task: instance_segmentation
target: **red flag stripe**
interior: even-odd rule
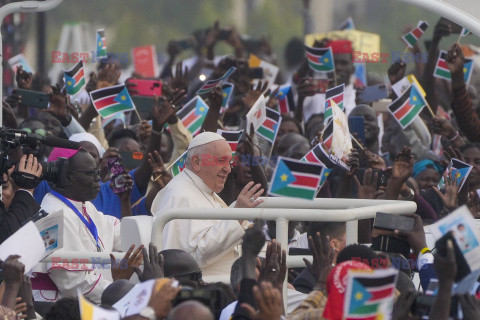
[[[308,162],[319,163],[320,163],[320,162],[314,154],[313,152],[310,152],[306,154],[305,158]]]
[[[320,179],[320,177],[315,177],[302,175],[296,174],[293,172],[292,172],[296,180],[296,181],[290,184],[290,185],[295,186],[304,186],[309,187],[316,188]]]
[[[277,122],[272,120],[268,118],[263,122],[263,126],[264,126],[272,130],[273,132],[273,129],[274,131],[273,126],[278,123]]]
[[[325,140],[323,142],[325,146],[328,150],[331,148],[332,139],[333,137],[331,136],[329,137]]]
[[[449,70],[448,66],[447,65],[445,60],[441,59],[439,59],[438,62],[438,67],[442,67],[441,68]]]
[[[288,113],[289,111],[287,99],[282,99],[280,100],[279,101],[279,110],[281,114]]]
[[[95,100],[94,103],[97,110],[100,110],[104,108],[114,104],[118,104],[118,102],[113,100],[118,95],[112,95],[99,99]]]
[[[409,102],[409,99],[408,99],[403,106],[394,113],[395,117],[398,119],[402,119],[412,108],[412,107]]]
[[[191,112],[186,115],[181,121],[184,126],[187,127],[197,119],[198,117],[199,116],[195,115],[195,107]]]
[[[228,141],[228,143],[230,146],[232,151],[236,151],[236,150],[238,143],[239,142],[232,142]]]
[[[372,302],[376,300],[381,300],[392,296],[395,288],[394,286],[383,289],[374,291],[369,291],[369,292],[372,296],[369,300],[368,302]]]
[[[416,29],[412,30],[412,33],[417,39],[421,37],[423,33],[423,31],[419,28],[414,28]]]
[[[84,77],[84,71],[82,67],[77,74],[73,77],[76,83],[77,83],[81,80],[80,79]]]
[[[312,54],[308,52],[306,52],[307,56],[308,59],[315,62],[319,63],[321,61],[319,61],[322,56],[321,55],[319,56]]]

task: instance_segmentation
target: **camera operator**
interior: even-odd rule
[[[0,244],[19,229],[25,221],[40,210],[40,207],[33,197],[33,190],[40,180],[42,173],[42,166],[32,154],[28,155],[22,155],[16,169],[14,165],[14,167],[8,172],[12,172],[11,176],[14,182],[14,195],[9,206],[6,210],[3,200],[0,206]],[[6,173],[2,176],[4,181],[10,179]]]

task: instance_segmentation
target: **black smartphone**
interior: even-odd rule
[[[455,282],[458,282],[465,277],[471,272],[470,268],[467,263],[464,256],[457,243],[451,230],[449,232],[436,241],[435,248],[437,252],[443,256],[447,255],[446,254],[446,246],[447,240],[451,240],[453,244],[455,254],[455,258],[457,262],[457,273],[455,278]]]
[[[374,222],[374,227],[376,228],[388,230],[397,230],[412,231],[415,223],[415,218],[385,213],[381,212],[377,212]]]
[[[122,151],[117,152],[119,153],[122,159],[124,168],[128,171],[130,171],[138,167],[142,164],[144,158],[144,154],[142,152]]]
[[[181,50],[185,50],[194,48],[195,44],[195,38],[193,37],[191,38],[190,38],[179,40],[176,43]]]
[[[138,112],[142,115],[148,116],[151,112],[153,110],[154,104],[154,97],[145,96],[133,95],[131,97],[133,101]]]
[[[232,32],[232,30],[229,30],[221,29],[219,33],[218,38],[220,40],[227,41],[230,36]]]
[[[365,128],[364,117],[360,116],[352,116],[348,118],[348,123],[350,132],[362,145],[366,145],[365,138]]]
[[[369,86],[363,89],[359,95],[358,98],[361,104],[368,104],[381,99],[385,99],[389,97],[388,93],[388,89],[386,85],[384,84],[378,84],[380,85]]]
[[[20,95],[22,100],[21,104],[28,107],[32,107],[42,109],[47,109],[49,106],[49,94],[47,93],[28,90],[22,89],[15,89],[15,92],[19,95]]]
[[[249,78],[252,79],[263,79],[264,73],[264,72],[263,68],[259,67],[254,67],[256,68],[249,68]]]

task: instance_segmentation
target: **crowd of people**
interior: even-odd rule
[[[80,319],[78,294],[108,311],[133,288],[136,282],[157,281],[147,306],[138,313],[124,319],[269,319],[345,319],[344,306],[349,270],[399,269],[391,319],[450,319],[452,308],[460,306],[462,311],[452,317],[462,319],[480,319],[480,297],[469,294],[452,296],[459,262],[452,241],[448,240],[444,251],[428,247],[424,227],[446,217],[461,206],[467,207],[475,219],[480,218],[480,111],[478,73],[474,71],[469,84],[464,78],[465,46],[453,43],[445,59],[452,81],[441,80],[433,76],[442,38],[452,33],[452,23],[441,18],[435,26],[428,50],[428,59],[408,64],[401,60],[391,62],[387,76],[367,72],[367,85],[387,84],[392,101],[397,97],[390,87],[413,73],[426,91],[426,98],[435,116],[426,109],[407,127],[403,128],[386,108],[382,111],[358,100],[366,85],[355,80],[354,47],[348,39],[318,39],[312,47],[332,49],[335,71],[325,77],[327,86],[322,88],[308,65],[303,39],[291,39],[285,50],[287,67],[280,72],[273,83],[255,77],[248,63],[250,53],[275,66],[278,62],[267,38],[248,42],[232,27],[221,28],[218,22],[203,30],[195,32],[194,62],[188,69],[177,59],[182,50],[177,41],[168,43],[168,58],[161,71],[162,95],[154,98],[153,110],[143,120],[134,112],[126,112],[125,121],[112,121],[105,125],[87,93],[119,84],[122,72],[119,64],[106,57],[90,75],[84,91],[75,99],[67,95],[62,80],[52,84],[42,75],[29,73],[19,67],[15,76],[17,88],[49,93],[49,108],[41,110],[22,104],[22,95],[15,89],[3,99],[3,128],[66,139],[79,144],[77,149],[44,146],[7,148],[9,162],[15,165],[3,174],[0,226],[0,243],[11,236],[42,209],[49,215],[63,214],[63,247],[55,252],[72,251],[95,253],[121,251],[120,227],[124,217],[147,215],[156,219],[171,208],[255,208],[265,201],[278,156],[299,160],[324,139],[325,90],[345,84],[343,104],[347,117],[362,117],[364,124],[364,142],[355,142],[346,162],[349,169],[334,167],[316,197],[414,201],[418,210],[408,216],[415,222],[411,231],[376,228],[370,218],[358,222],[358,243],[347,245],[345,222],[289,221],[287,248],[276,241],[275,221],[250,220],[172,220],[164,227],[162,252],[152,242],[148,247],[131,245],[120,264],[113,256],[107,272],[81,263],[41,263],[26,276],[18,255],[9,256],[1,265],[2,277],[0,315],[3,319]],[[224,96],[220,85],[203,97],[209,108],[198,134],[192,135],[176,114],[202,86],[199,76],[209,70],[211,79],[218,79],[232,67],[237,68],[228,81],[235,87],[227,108],[223,108]],[[253,129],[248,130],[246,115],[262,95],[267,107],[279,112],[279,86],[290,82],[294,99],[289,111],[283,114],[273,143],[266,148]],[[137,167],[130,167],[125,163],[121,189],[111,177],[112,159],[118,159],[126,152],[139,152],[145,155]],[[461,183],[450,173],[444,173],[452,158],[472,166],[469,177]],[[244,130],[233,155],[231,146],[217,130]],[[312,255],[303,268],[286,268],[287,250],[290,255]],[[214,47],[222,41],[231,46],[233,53],[217,60]],[[433,281],[438,283],[437,293],[430,304],[421,304]],[[175,175],[169,168],[186,151],[185,168]],[[411,50],[420,56],[423,52],[418,42]],[[134,72],[121,78],[140,79]],[[127,88],[135,96],[135,85]],[[383,245],[383,239],[388,239],[392,245]],[[267,161],[244,161],[253,158]]]

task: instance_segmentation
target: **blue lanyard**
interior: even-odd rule
[[[96,242],[97,248],[97,250],[101,250],[98,244],[98,233],[97,228],[93,220],[93,219],[90,218],[90,222],[85,219],[85,218],[71,202],[65,197],[57,192],[51,189],[51,193],[56,197],[66,204],[78,217],[82,222],[88,229],[93,236]]]

